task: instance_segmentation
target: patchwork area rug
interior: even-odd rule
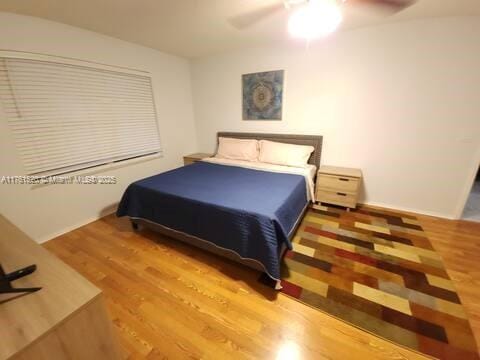
[[[293,251],[287,251],[283,268],[282,292],[324,312],[380,337],[422,353],[442,359],[479,359],[476,343],[460,300],[438,254],[434,250],[416,218],[385,211],[360,209],[351,212],[335,209],[318,207],[309,209],[293,241]]]

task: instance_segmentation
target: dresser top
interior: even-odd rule
[[[0,359],[6,359],[24,348],[45,334],[90,301],[101,294],[100,290],[85,279],[79,274],[32,240],[7,220],[0,215],[0,262],[6,273],[34,264],[38,267],[34,273],[11,283],[15,287],[43,287],[39,291],[14,298],[9,294],[0,294],[0,322],[2,336],[0,350]]]
[[[324,174],[342,176],[348,177],[361,178],[362,174],[361,169],[330,166],[321,166],[319,170],[319,174]]]

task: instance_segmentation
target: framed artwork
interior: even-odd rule
[[[243,120],[282,120],[283,95],[284,89],[284,70],[255,73],[242,75],[243,118]]]

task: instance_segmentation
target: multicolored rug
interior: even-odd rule
[[[351,212],[335,209],[319,207],[308,211],[293,241],[293,251],[287,251],[283,268],[282,292],[335,317],[343,320],[361,329],[419,352],[442,359],[479,359],[476,343],[462,305],[439,255],[435,251],[415,217],[385,211],[360,209]]]

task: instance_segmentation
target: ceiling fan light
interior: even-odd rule
[[[333,0],[310,0],[307,4],[293,12],[289,19],[288,26],[288,31],[292,37],[310,40],[317,38],[323,37],[335,31],[342,21],[342,15],[338,6]]]

